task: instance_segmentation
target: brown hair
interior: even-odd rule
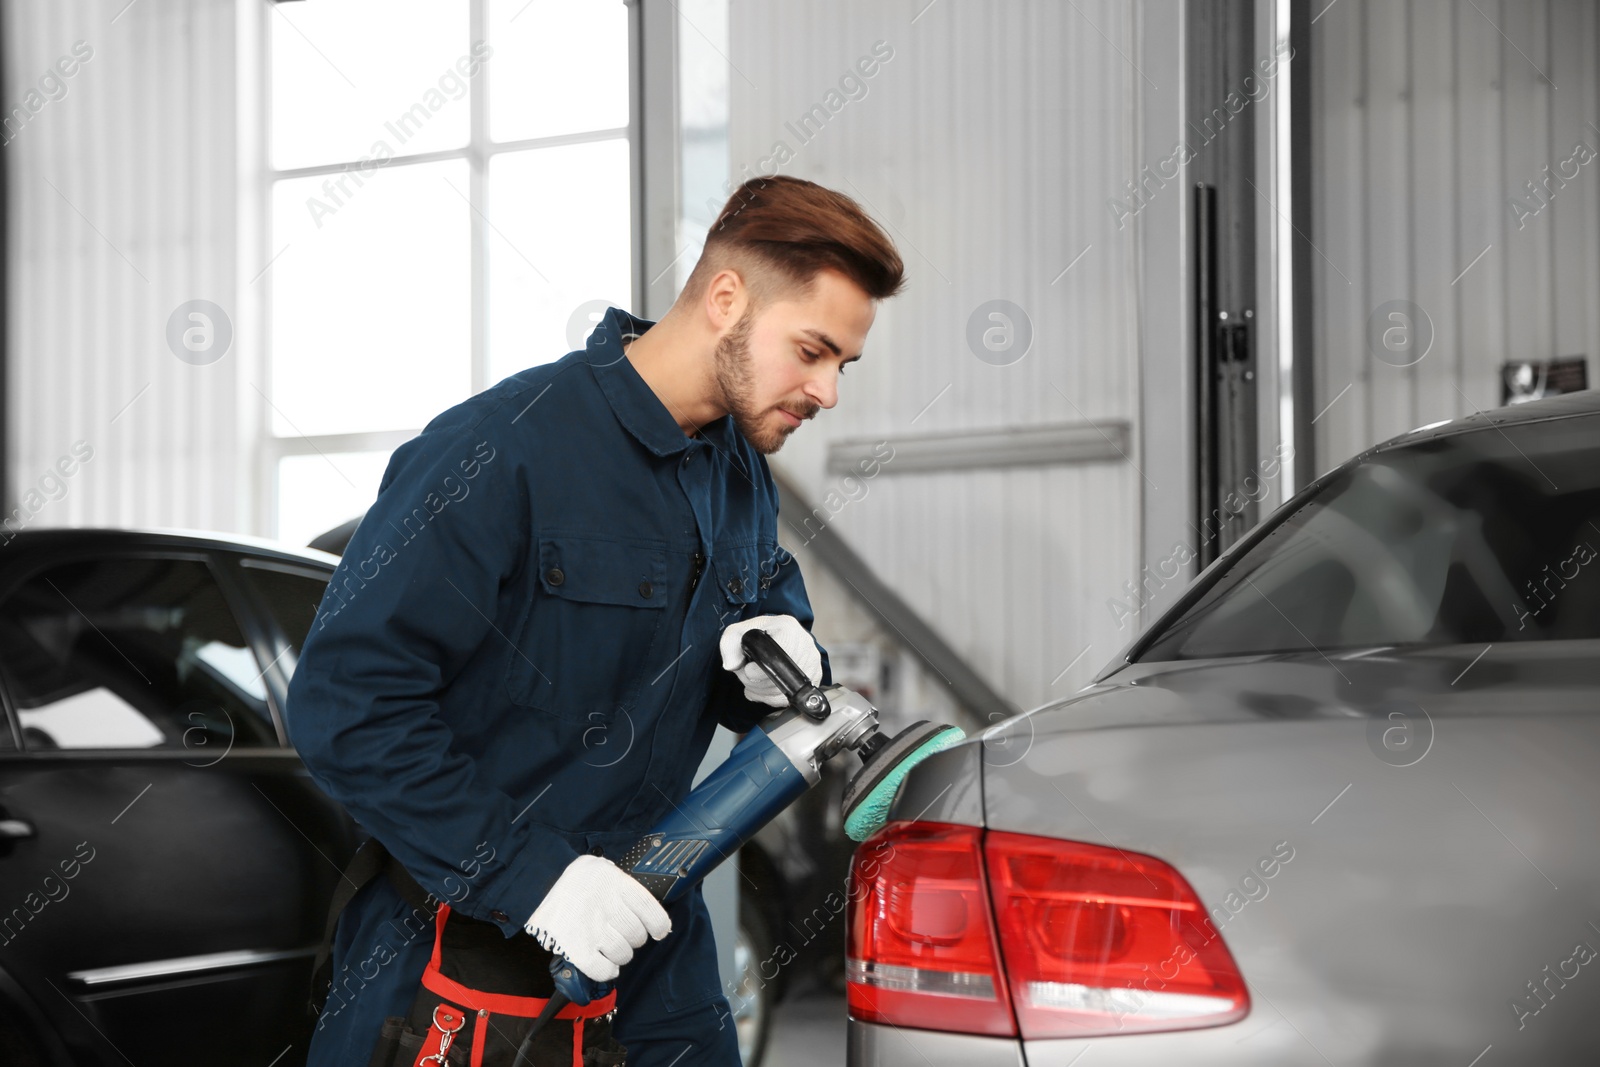
[[[716,272],[728,266],[739,271],[758,305],[789,291],[810,292],[818,271],[829,268],[839,271],[875,300],[895,296],[904,286],[903,262],[890,239],[851,197],[803,179],[775,174],[751,179],[734,191],[710,229],[701,257],[684,286],[684,294],[698,295]]]

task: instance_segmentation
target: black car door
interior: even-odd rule
[[[320,935],[325,901],[353,844],[347,818],[312,786],[284,737],[278,710],[282,695],[262,621],[233,564],[207,552],[154,551],[12,559],[0,579],[0,672],[13,746],[0,757],[0,901],[0,974],[21,987],[85,1062],[217,1064],[289,1064],[301,1061],[309,1028],[303,1012],[311,949]]]

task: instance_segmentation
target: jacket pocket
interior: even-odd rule
[[[644,672],[670,599],[666,546],[577,535],[550,535],[538,539],[536,590],[514,641],[516,648],[507,674],[507,692],[513,701],[575,723],[604,727],[621,711],[633,709],[647,680]]]
[[[757,586],[757,601],[764,602],[772,584],[783,565],[794,566],[793,557],[772,538],[761,540],[756,546],[757,556],[756,568]],[[759,603],[756,613],[761,613]]]
[[[763,582],[770,574],[762,570],[762,550],[758,545],[716,548],[713,552],[711,566],[720,595],[719,612],[722,616],[724,626],[743,620],[753,614],[749,607],[765,593]]]

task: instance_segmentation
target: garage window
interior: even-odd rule
[[[605,304],[631,307],[632,245],[630,9],[620,1],[561,5],[548,0],[321,0],[310,4],[271,4],[268,39],[268,265],[259,281],[267,290],[268,374],[262,393],[268,430],[266,510],[273,535],[298,544],[362,512],[375,497],[389,454],[442,410],[520,370],[551,361],[580,344]]]

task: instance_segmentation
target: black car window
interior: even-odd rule
[[[209,759],[238,747],[278,747],[259,663],[246,645],[237,622],[207,564],[193,559],[98,558],[56,564],[33,574],[0,603],[0,672],[9,690],[27,749],[185,749]]]
[[[258,560],[242,560],[242,570],[250,584],[260,596],[292,651],[281,658],[287,674],[291,674],[303,643],[314,621],[317,609],[325,593],[329,575],[306,570],[285,567]]]
[[[1460,433],[1385,450],[1339,474],[1233,564],[1137,658],[1148,661],[1360,647],[1600,638],[1600,419],[1571,418]]]

